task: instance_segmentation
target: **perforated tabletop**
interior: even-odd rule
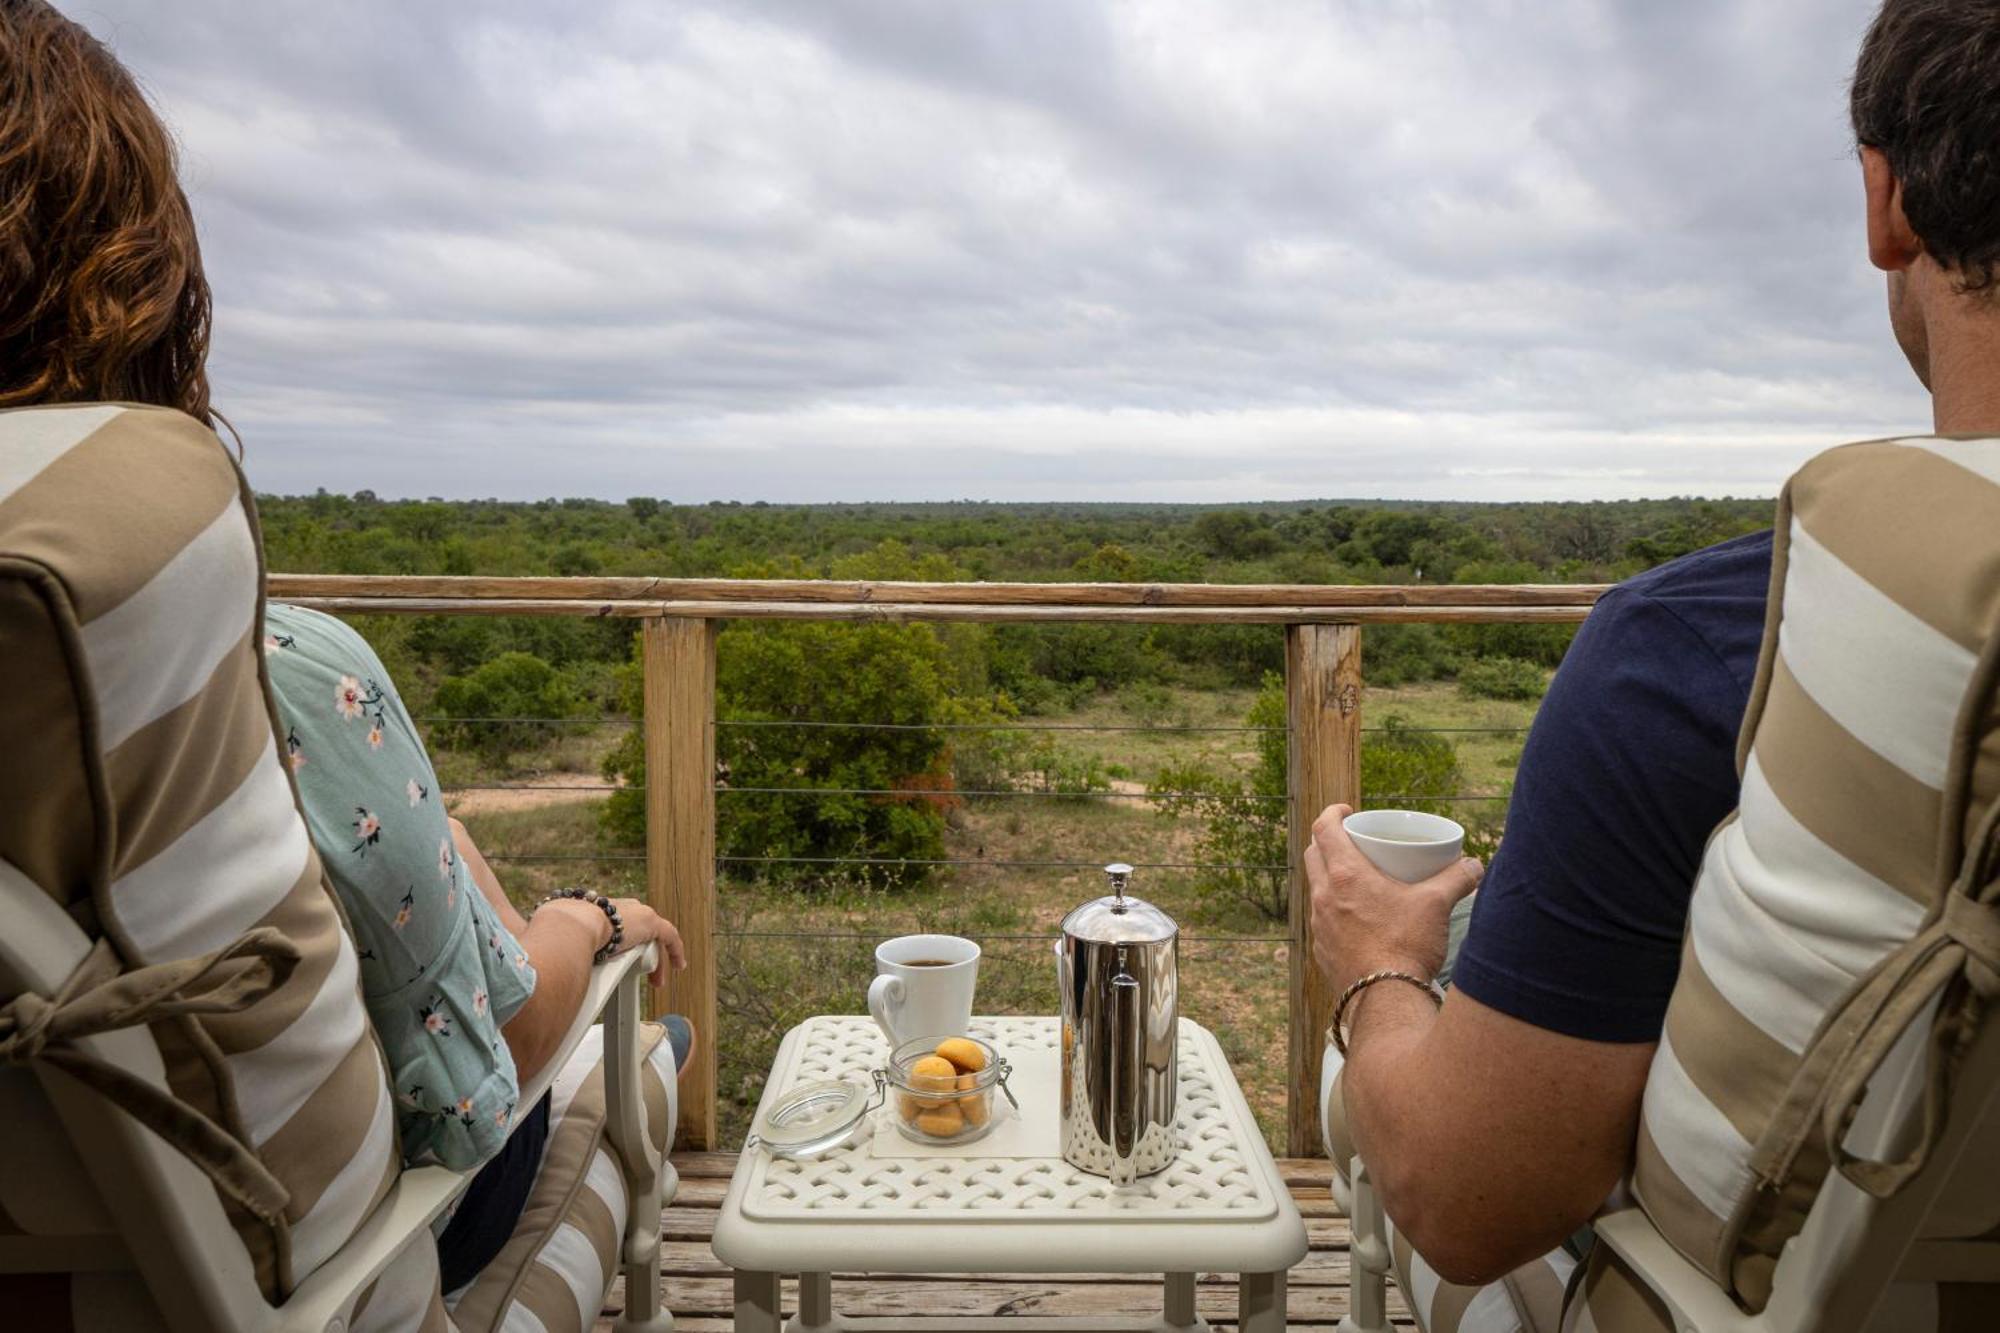
[[[1164,1171],[1122,1189],[1053,1157],[884,1157],[863,1142],[805,1162],[775,1158],[752,1147],[740,1159],[713,1238],[716,1256],[738,1268],[899,1272],[1000,1271],[1029,1266],[1044,1271],[1284,1271],[1304,1256],[1306,1232],[1223,1054],[1204,1027],[1181,1021],[1176,1124],[1182,1147],[1178,1160]],[[868,1017],[815,1017],[788,1033],[773,1066],[765,1097],[802,1082],[843,1077],[867,1084],[888,1056],[887,1041]],[[1059,1023],[1053,1018],[976,1019],[973,1030],[1005,1054],[1059,1043]],[[1022,1101],[1023,1114],[1056,1117],[1058,1099],[1046,1088]],[[875,1132],[894,1134],[885,1118]]]

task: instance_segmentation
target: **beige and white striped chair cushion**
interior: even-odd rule
[[[9,1275],[0,1279],[7,1316],[0,1326],[42,1333],[170,1333],[152,1294],[137,1271],[129,1270]],[[347,1306],[346,1333],[451,1333],[451,1324],[439,1293],[439,1262],[434,1244],[422,1243],[410,1245]]]
[[[347,1317],[350,1333],[581,1333],[593,1327],[617,1267],[629,1209],[624,1172],[607,1135],[601,1027],[591,1029],[552,1086],[551,1127],[544,1158],[521,1219],[499,1257],[468,1286],[447,1296],[440,1294],[438,1253],[431,1243],[416,1242],[356,1298]],[[123,1271],[24,1275],[0,1277],[8,1314],[0,1326],[42,1333],[166,1333],[166,1325],[139,1275]],[[645,1024],[641,1030],[641,1086],[648,1133],[657,1150],[667,1151],[678,1116],[677,1077],[663,1028]]]
[[[268,1299],[279,1299],[337,1250],[381,1200],[400,1166],[386,1076],[360,999],[356,956],[309,841],[279,752],[264,679],[261,641],[262,559],[251,495],[221,443],[207,427],[168,409],[96,404],[0,412],[0,644],[5,644],[7,687],[0,698],[0,855],[113,943],[127,968],[208,953],[259,925],[278,929],[304,956],[282,988],[240,1013],[153,1023],[172,1092],[251,1148],[290,1194],[282,1219],[269,1225],[224,1200]],[[0,1214],[23,1232],[64,1225],[47,1170],[12,1170],[47,1144],[0,1144]],[[88,1181],[72,1174],[55,1193],[88,1198]]]
[[[1646,1091],[1633,1188],[1646,1212],[1671,1244],[1751,1310],[1763,1308],[1782,1246],[1797,1234],[1828,1170],[1829,1144],[1815,1132],[1781,1190],[1759,1188],[1756,1170],[1788,1123],[1779,1113],[1826,1017],[1880,964],[1933,920],[1960,871],[1976,822],[2000,797],[2000,735],[1993,666],[2000,623],[2000,441],[1920,439],[1851,445],[1817,457],[1792,479],[1781,502],[1771,623],[1739,751],[1740,809],[1710,840],[1692,902],[1682,968]],[[2000,1222],[2000,1195],[1989,1174],[1955,1191],[1935,1217],[1962,1236]],[[1616,1274],[1591,1279],[1613,1304],[1626,1299]],[[1597,1328],[1638,1327],[1606,1313]]]
[[[604,1131],[607,1107],[600,1028],[595,1028],[566,1065],[552,1088],[551,1123],[544,1159],[519,1223],[499,1256],[469,1285],[445,1298],[458,1333],[585,1333],[592,1327],[616,1272],[629,1209],[625,1174]],[[663,1027],[648,1024],[641,1030],[641,1086],[649,1135],[657,1151],[667,1151],[677,1116],[677,1077]]]

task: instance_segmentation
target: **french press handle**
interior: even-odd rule
[[[1137,1152],[1143,1113],[1143,1080],[1141,1066],[1143,1043],[1140,985],[1125,967],[1124,949],[1120,950],[1118,973],[1111,979],[1109,1089],[1111,1133],[1108,1137],[1112,1156],[1109,1178],[1114,1185],[1132,1184],[1137,1178]]]

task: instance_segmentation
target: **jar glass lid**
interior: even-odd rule
[[[848,1143],[865,1122],[873,1104],[870,1088],[843,1079],[803,1083],[783,1090],[760,1112],[753,1126],[751,1142],[778,1157],[810,1157]]]

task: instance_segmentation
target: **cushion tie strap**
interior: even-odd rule
[[[1775,1189],[1790,1179],[1797,1157],[1817,1133],[1823,1136],[1832,1164],[1856,1186],[1879,1198],[1890,1198],[1924,1168],[1942,1133],[1959,1062],[1990,1001],[2000,994],[2000,803],[1985,815],[1971,857],[1937,913],[1916,935],[1877,964],[1827,1018],[1807,1050],[1768,1129],[1758,1143],[1750,1165],[1763,1187]],[[1843,1143],[1871,1080],[1898,1039],[1929,1003],[1943,996],[1927,1040],[1922,1131],[1910,1151],[1898,1161],[1867,1160],[1850,1153]]]
[[[279,1224],[290,1193],[244,1144],[197,1109],[150,1082],[73,1044],[79,1039],[176,1016],[240,1012],[282,986],[301,960],[297,947],[275,928],[257,927],[209,954],[124,971],[109,941],[100,939],[51,996],[24,992],[0,1007],[0,1063],[16,1066],[43,1061],[82,1081],[141,1122],[201,1169],[222,1193],[268,1224]]]

